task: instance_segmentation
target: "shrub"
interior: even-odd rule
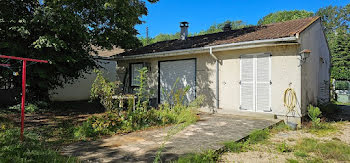
[[[338,107],[338,105],[333,103],[329,103],[324,105],[319,106],[320,110],[322,113],[327,115],[328,114],[333,114],[337,112],[338,110],[339,112]]]
[[[118,87],[119,83],[117,82],[110,82],[105,78],[103,77],[103,73],[99,70],[95,69],[94,71],[97,75],[97,76],[92,85],[91,92],[91,96],[90,96],[92,100],[99,99],[100,103],[108,110],[109,110],[113,109],[115,104],[114,104],[112,96],[115,95],[116,89]]]
[[[33,104],[29,103],[30,104],[25,105],[25,113],[33,113],[38,111],[39,110],[38,106],[37,106]],[[10,110],[15,110],[13,111],[21,112],[21,104],[19,104],[9,107]]]
[[[24,140],[22,143],[19,139],[20,135],[20,131],[17,127],[16,129],[10,129],[0,133],[0,162],[77,162],[77,159],[73,158],[70,158],[62,156],[57,152],[52,150],[46,149],[44,145],[39,139],[37,135],[33,133],[27,132],[24,133]]]
[[[308,110],[308,115],[311,120],[312,124],[312,127],[317,128],[321,127],[320,126],[321,119],[319,117],[321,114],[321,112],[319,108],[317,107],[315,107],[311,105],[309,105]]]

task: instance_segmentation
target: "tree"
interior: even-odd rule
[[[340,31],[334,36],[332,41],[329,43],[331,48],[332,60],[332,62],[331,77],[338,80],[346,80],[350,81],[350,33],[347,33],[342,30],[338,30]]]
[[[289,11],[283,10],[285,11],[279,11],[272,13],[269,14],[265,16],[258,21],[258,25],[263,25],[272,23],[283,22],[285,21],[297,19],[309,17],[315,15],[313,14],[315,13],[304,10],[293,10]]]
[[[202,31],[198,33],[193,34],[196,35],[201,35],[214,33],[221,32],[223,31],[223,27],[227,24],[230,24],[231,25],[231,29],[234,30],[234,29],[238,29],[250,26],[251,25],[248,25],[241,20],[234,21],[226,20],[226,21],[222,23],[216,24],[215,23],[209,27],[209,29]]]
[[[47,90],[55,88],[80,77],[85,72],[92,70],[96,64],[91,54],[97,52],[92,47],[98,47],[102,49],[110,49],[116,46],[126,49],[129,49],[141,45],[136,36],[138,33],[134,26],[143,22],[139,19],[144,15],[148,15],[144,0],[101,0],[97,1],[75,0],[51,0],[47,1],[37,0],[1,0],[0,5],[0,50],[2,54],[8,55],[49,60],[51,64],[36,64],[28,67],[28,85],[29,93],[33,93],[33,97],[37,95],[47,97]],[[5,76],[4,71],[0,71],[0,76]],[[159,0],[146,0],[153,3]],[[6,61],[0,60],[1,63]]]
[[[251,25],[248,25],[241,20],[233,21],[228,20],[222,23],[216,24],[215,23],[212,25],[206,30],[201,31],[197,33],[189,33],[189,36],[195,36],[208,34],[220,32],[224,31],[222,30],[225,25],[226,24],[230,23],[233,30],[234,29],[238,29],[250,26]],[[162,41],[178,39],[180,38],[180,33],[178,32],[174,34],[162,34],[162,33],[158,35],[153,38],[148,38],[148,39],[144,37],[139,37],[140,40],[144,46],[147,45]]]
[[[341,6],[328,6],[320,9],[315,13],[322,18],[322,22],[326,36],[328,41],[332,59],[331,77],[337,80],[350,80],[350,33],[349,29],[350,21],[350,4],[343,7]]]

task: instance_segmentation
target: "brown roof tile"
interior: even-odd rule
[[[253,26],[229,31],[203,35],[197,36],[189,37],[185,40],[180,40],[178,39],[159,42],[133,50],[127,51],[119,55],[125,56],[151,53],[168,51],[186,49],[217,45],[233,43],[251,41],[258,40],[273,39],[294,36],[302,31],[319,18],[320,17],[309,17],[307,18],[294,20],[283,22],[264,25],[258,26]]]

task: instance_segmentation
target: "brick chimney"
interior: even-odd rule
[[[184,21],[185,22],[180,22],[180,29],[181,27],[180,38],[182,40],[186,40],[188,36],[188,31],[189,23]]]

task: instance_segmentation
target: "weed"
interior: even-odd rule
[[[97,75],[96,79],[95,80],[92,85],[91,92],[91,98],[92,100],[97,99],[99,99],[101,104],[108,110],[109,110],[113,109],[115,104],[113,101],[113,100],[112,96],[115,95],[116,89],[119,85],[119,83],[115,82],[109,82],[105,77],[104,79],[102,71],[95,69],[94,71]]]
[[[308,157],[308,154],[302,151],[295,151],[294,154],[295,156],[300,157]]]
[[[290,163],[299,163],[299,161],[292,159],[287,159],[287,162]]]
[[[292,152],[294,150],[284,142],[283,143],[277,144],[276,148],[277,150],[278,151],[282,153],[288,152]]]
[[[7,118],[3,117],[0,116],[0,131],[3,132],[1,131],[6,131],[6,130],[14,128],[15,124]]]
[[[294,148],[298,151],[306,153],[314,153],[324,159],[334,159],[340,161],[349,161],[350,159],[350,146],[341,142],[337,141],[329,141],[319,142],[319,141],[315,139],[306,138],[304,139],[294,146]]]
[[[322,113],[318,107],[315,107],[311,105],[309,105],[308,110],[308,115],[311,120],[312,123],[312,127],[315,128],[319,128],[320,126],[321,119],[319,117],[321,114]]]
[[[181,157],[174,163],[200,163],[204,162],[209,163],[215,163],[219,156],[214,150],[209,150],[199,154],[190,154],[186,156],[182,157]]]
[[[262,130],[254,130],[249,136],[248,140],[247,140],[249,144],[256,144],[265,140],[269,137],[269,131],[268,129],[264,129]]]
[[[309,128],[308,131],[309,132],[318,136],[323,136],[328,135],[337,131],[338,131],[337,126],[336,128],[335,124],[325,122],[321,122],[319,123],[317,128],[313,127]]]
[[[283,123],[279,123],[271,129],[270,130],[271,133],[276,133],[286,131],[288,131],[292,129],[286,124],[282,122]]]
[[[34,104],[28,103],[30,104],[25,105],[25,113],[33,113],[38,111],[39,110],[38,106],[37,106]],[[20,112],[21,110],[21,104],[19,104],[9,107],[10,110],[15,110],[13,111]]]
[[[232,141],[228,142],[225,142],[224,144],[226,149],[231,152],[237,153],[245,151],[245,148],[246,150],[248,144],[244,142],[239,142]]]

